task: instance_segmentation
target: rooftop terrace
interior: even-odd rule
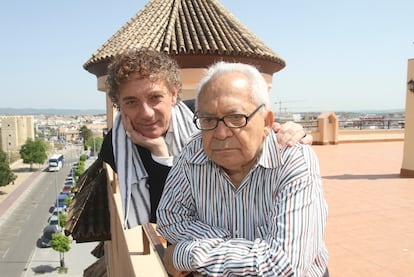
[[[399,174],[401,167],[403,155],[403,141],[386,142],[348,143],[335,145],[313,146],[319,158],[324,185],[325,194],[329,207],[329,213],[325,239],[330,254],[329,261],[330,275],[335,277],[348,276],[374,276],[378,277],[401,276],[414,276],[414,179],[400,178]]]

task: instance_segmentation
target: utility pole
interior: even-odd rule
[[[96,151],[95,140],[95,136],[93,136],[93,155],[94,157],[96,152],[94,151]]]
[[[280,100],[274,103],[277,105],[278,105],[279,115],[281,115],[283,110],[284,110],[284,113],[287,113],[288,110],[286,106],[282,108],[282,104],[291,103],[302,102],[305,100],[300,100],[284,101]]]

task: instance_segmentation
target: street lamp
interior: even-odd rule
[[[9,140],[10,136],[10,134],[8,134],[7,139],[7,146],[8,158],[8,162],[10,166],[11,160],[11,155],[10,144]]]
[[[55,205],[57,212],[58,228],[59,230],[60,228],[60,217],[59,200],[59,192],[57,178],[57,171],[55,171],[55,180],[56,196],[56,201]]]

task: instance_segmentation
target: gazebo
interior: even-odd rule
[[[134,16],[100,47],[94,52],[89,60],[83,66],[87,71],[95,75],[98,81],[98,90],[106,92],[105,84],[107,67],[114,55],[129,49],[143,47],[165,52],[177,61],[181,69],[183,99],[189,99],[194,98],[194,91],[204,68],[219,60],[241,62],[255,65],[260,70],[271,88],[273,74],[285,67],[285,62],[271,49],[267,46],[254,34],[249,30],[217,0],[151,0]],[[107,99],[108,128],[112,127],[113,112],[111,100]]]

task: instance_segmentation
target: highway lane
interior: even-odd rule
[[[79,148],[72,148],[65,153],[65,166],[58,172],[47,172],[46,168],[32,183],[8,211],[4,215],[0,224],[0,276],[20,276],[27,270],[26,266],[30,260],[32,254],[39,245],[43,229],[46,225],[55,201],[57,195],[63,186],[64,180],[69,172],[72,163],[79,160]],[[58,261],[58,253],[56,253],[56,258]]]

